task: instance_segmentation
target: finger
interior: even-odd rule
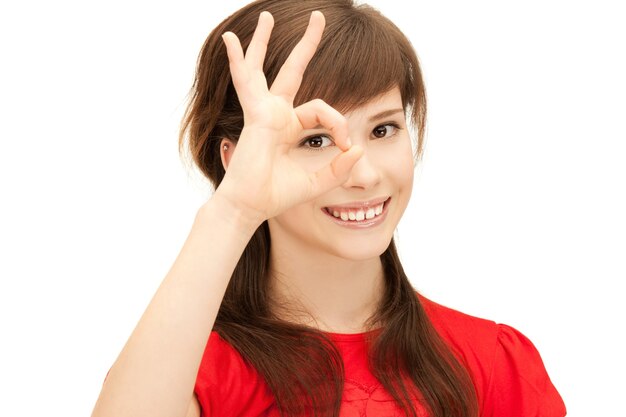
[[[262,71],[264,59],[266,54],[268,44],[274,23],[274,19],[270,13],[265,11],[260,14],[258,23],[250,43],[246,51],[245,59],[252,69]]]
[[[314,11],[311,15],[306,31],[303,37],[294,48],[280,70],[270,90],[273,94],[281,96],[290,102],[292,102],[301,84],[304,72],[307,66],[314,54],[321,39],[325,24],[324,15],[318,11]]]
[[[294,109],[295,112],[301,124],[304,129],[311,129],[324,128],[330,131],[334,142],[340,149],[344,151],[350,148],[351,144],[348,135],[348,126],[346,118],[338,111],[320,99],[316,99],[303,104]]]
[[[317,172],[311,174],[310,180],[313,185],[313,198],[314,198],[344,183],[348,180],[351,170],[363,154],[363,150],[360,146],[356,145],[346,151],[341,153],[335,157],[331,163]]]
[[[239,94],[247,83],[250,77],[248,69],[246,65],[242,48],[238,38],[233,32],[226,32],[221,36],[226,47],[231,75],[235,88]]]

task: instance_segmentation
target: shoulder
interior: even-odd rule
[[[418,294],[418,298],[421,304],[434,327],[443,339],[461,352],[466,349],[492,350],[501,327],[493,321],[469,315],[437,303],[423,296]]]
[[[498,346],[499,334],[502,328],[493,321],[469,315],[448,307],[441,305],[418,294],[420,302],[437,333],[471,372],[473,378],[480,396],[489,384],[492,372],[495,365],[495,353]]]
[[[473,377],[482,411],[481,415],[490,416],[524,416],[533,415],[545,417],[561,417],[565,415],[565,407],[561,398],[551,381],[538,351],[531,341],[523,334],[511,326],[472,316],[436,303],[418,294],[419,300],[437,332],[469,370]]]
[[[265,411],[273,402],[270,390],[262,377],[251,364],[247,362],[235,348],[221,337],[217,332],[213,331],[208,339],[198,372],[194,390],[205,417],[212,414],[229,415],[237,415],[242,412],[241,407],[247,407],[246,410],[258,409],[259,414]],[[242,397],[248,399],[247,405],[241,401]]]

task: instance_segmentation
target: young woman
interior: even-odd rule
[[[199,58],[193,92],[181,133],[181,149],[187,145],[198,167],[215,184],[215,193],[198,211],[187,241],[108,375],[92,416],[339,416],[430,416],[435,417],[526,416],[561,417],[566,410],[531,342],[513,328],[450,310],[417,294],[404,273],[393,242],[393,234],[411,195],[414,165],[422,153],[426,109],[425,92],[417,57],[406,37],[375,9],[346,0],[261,0],[244,7],[221,23],[208,37]]]

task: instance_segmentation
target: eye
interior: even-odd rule
[[[389,124],[380,125],[374,128],[372,132],[373,136],[377,138],[381,138],[394,136],[397,132],[398,129],[400,129],[398,125],[394,123],[387,123]]]
[[[326,147],[334,145],[334,142],[327,136],[322,135],[319,135],[306,138],[300,143],[300,147],[306,148],[310,150],[320,150]]]

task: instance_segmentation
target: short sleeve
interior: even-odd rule
[[[493,366],[489,380],[484,411],[484,417],[562,417],[566,415],[566,411],[564,403],[558,392],[551,382],[539,353],[531,341],[518,331],[511,327],[504,325],[498,325],[499,330],[495,349]]]
[[[213,331],[210,336],[198,371],[194,392],[201,407],[201,417],[218,416],[246,416],[269,415],[268,410],[274,405],[274,397],[263,379],[250,364],[248,364],[234,348],[219,336],[217,332]]]

